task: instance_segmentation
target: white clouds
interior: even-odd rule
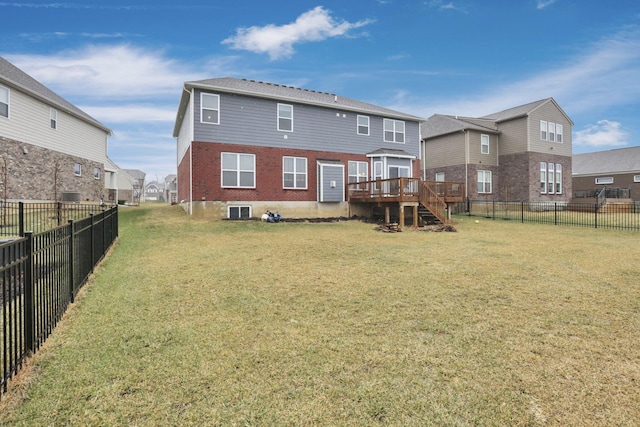
[[[461,7],[457,6],[452,2],[445,3],[443,0],[430,0],[424,3],[431,8],[436,8],[440,10],[451,10],[466,13],[466,11]]]
[[[545,8],[556,2],[556,0],[538,0],[537,3],[537,9],[539,9],[540,10]]]
[[[584,146],[600,148],[605,147],[609,147],[624,146],[628,145],[628,133],[623,130],[620,123],[607,120],[599,120],[596,124],[588,125],[585,129],[574,133],[573,144],[580,146]]]
[[[271,24],[263,27],[254,26],[247,28],[240,28],[236,30],[236,35],[223,40],[223,44],[230,45],[232,49],[245,50],[257,53],[267,53],[272,60],[290,57],[294,54],[294,44],[306,42],[321,41],[329,38],[348,35],[349,31],[368,25],[375,21],[369,20],[364,20],[353,23],[345,21],[339,21],[331,17],[329,11],[319,6],[300,15],[295,22],[280,26]]]

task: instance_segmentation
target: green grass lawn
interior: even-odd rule
[[[57,330],[0,402],[3,425],[116,425],[325,426],[383,425],[412,426],[519,426],[554,425],[633,426],[640,424],[640,241],[637,232],[562,227],[460,217],[454,233],[415,232],[381,233],[373,225],[359,222],[319,223],[204,222],[187,218],[178,207],[154,206],[121,209],[119,244],[94,276]]]

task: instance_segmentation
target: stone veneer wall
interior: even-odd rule
[[[4,183],[5,177],[7,182],[7,200],[62,200],[62,192],[79,192],[81,201],[99,201],[102,197],[106,198],[104,183],[104,164],[14,140],[0,137],[0,198],[4,198]],[[74,172],[74,163],[80,163],[82,170],[81,176],[76,176]],[[94,168],[100,168],[100,179],[94,178]],[[7,170],[4,174],[5,158],[7,165]]]

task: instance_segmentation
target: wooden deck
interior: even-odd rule
[[[463,201],[465,196],[464,191],[464,183],[451,182],[422,181],[417,178],[396,178],[392,179],[370,181],[348,184],[348,203],[375,203],[386,208],[385,219],[388,223],[389,211],[389,206],[397,204],[400,210],[400,226],[404,227],[404,207],[411,207],[414,211],[414,227],[418,226],[418,208],[420,204],[427,209],[439,220],[443,223],[448,222],[448,204]]]

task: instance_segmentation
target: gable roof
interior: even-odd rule
[[[112,131],[104,125],[74,105],[58,95],[5,59],[0,56],[0,81],[31,96],[63,111],[102,130],[111,135]]]
[[[574,154],[572,160],[572,174],[575,176],[586,175],[609,174],[632,173],[640,172],[640,146],[587,153]]]
[[[547,98],[540,100],[494,113],[481,117],[484,119],[492,120],[497,123],[522,117],[529,115],[539,108],[549,103],[553,103],[555,107],[559,110],[572,125],[574,124],[571,120],[553,98]]]
[[[177,136],[188,104],[191,90],[195,89],[244,95],[295,103],[304,104],[355,112],[359,113],[377,115],[395,119],[422,122],[423,118],[383,107],[344,97],[334,94],[272,83],[227,77],[185,82],[178,110],[173,136]]]
[[[496,130],[495,125],[490,121],[485,120],[484,126],[478,123],[483,121],[477,119],[451,116],[446,115],[435,114],[422,123],[421,128],[422,138],[426,139],[467,130],[475,130],[488,133],[499,134],[500,132]]]

